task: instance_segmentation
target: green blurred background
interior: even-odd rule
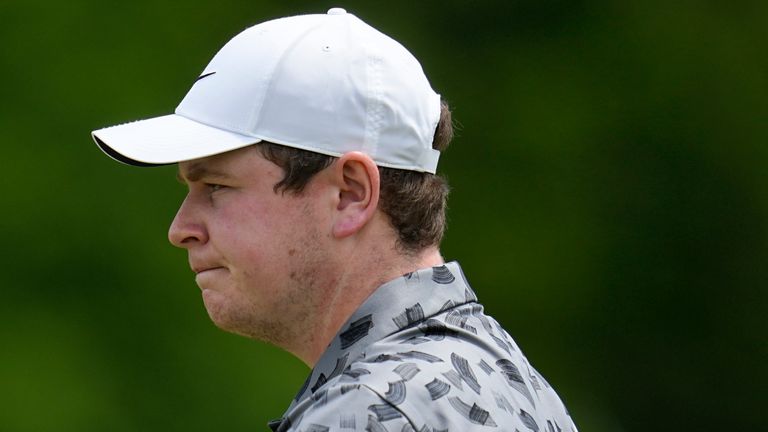
[[[265,422],[281,414],[308,372],[299,361],[275,348],[218,331],[208,320],[183,252],[166,242],[166,230],[185,191],[174,179],[174,167],[140,170],[108,161],[89,139],[91,129],[171,112],[217,49],[243,28],[267,19],[342,6],[405,44],[421,61],[433,85],[453,105],[459,133],[440,165],[453,187],[444,256],[459,260],[481,299],[523,347],[530,360],[557,388],[582,431],[767,430],[765,408],[768,403],[768,224],[768,101],[768,2],[547,0],[332,2],[304,1],[4,1],[0,2],[0,117],[4,192],[1,216],[0,431],[266,431]]]

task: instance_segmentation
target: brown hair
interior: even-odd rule
[[[446,224],[445,210],[449,188],[444,178],[434,174],[393,168],[379,167],[380,177],[380,208],[388,217],[391,224],[398,233],[397,245],[404,253],[415,254],[427,247],[439,245],[444,233]],[[267,142],[256,144],[263,156],[283,169],[285,177],[274,186],[275,191],[301,193],[313,176],[336,161],[335,157]],[[440,118],[434,135],[433,148],[442,151],[447,148],[453,136],[453,127],[449,105],[442,100]]]

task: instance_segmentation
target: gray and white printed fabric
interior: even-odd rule
[[[487,431],[554,432],[577,430],[561,400],[540,374],[534,370],[508,333],[492,318],[486,315],[456,261],[445,265],[416,271],[382,285],[356,311],[332,341],[283,417],[268,424],[273,431],[322,432],[328,431],[451,432]]]

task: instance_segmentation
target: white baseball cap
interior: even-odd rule
[[[303,15],[277,19],[250,27],[230,40],[214,57],[172,114],[92,131],[93,138],[103,151],[118,161],[139,166],[169,164],[213,155],[265,141],[338,157],[348,151],[361,151],[371,156],[379,166],[435,173],[439,156],[432,143],[441,110],[440,96],[433,91],[417,59],[399,43],[340,8],[332,8],[327,14]]]

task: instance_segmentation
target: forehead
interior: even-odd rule
[[[235,150],[203,158],[178,163],[178,171],[177,175],[180,180],[189,182],[196,181],[204,177],[214,177],[221,178],[232,177],[248,173],[257,172],[256,166],[265,161],[258,151],[254,151],[253,145],[245,148]]]

